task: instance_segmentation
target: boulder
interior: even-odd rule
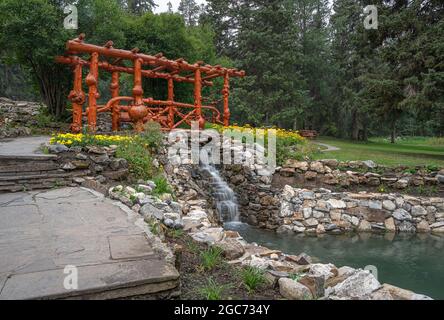
[[[386,218],[384,225],[385,223],[385,227],[387,231],[392,232],[396,232],[396,227],[395,222],[393,218],[388,218],[387,220]]]
[[[340,200],[333,199],[329,199],[327,202],[330,206],[331,208],[336,209],[345,209],[346,207],[346,205],[344,201]]]
[[[411,212],[412,216],[416,217],[420,216],[424,216],[427,215],[427,211],[424,207],[420,206],[413,206],[411,210]]]
[[[382,207],[387,210],[392,211],[396,209],[396,205],[393,201],[389,200],[384,200],[382,203]]]
[[[410,220],[412,219],[412,217],[405,209],[399,208],[393,212],[392,217],[399,221]]]
[[[377,279],[369,271],[365,270],[358,270],[357,272],[347,278],[342,282],[333,287],[332,290],[329,290],[329,295],[333,295],[342,298],[358,299],[362,299],[367,297],[373,292],[381,287],[381,285]]]
[[[318,161],[315,161],[310,164],[310,170],[313,171],[318,172],[316,173],[321,173],[321,174],[325,172],[325,171],[324,167],[322,163]]]
[[[219,247],[222,251],[224,256],[225,257],[229,260],[234,260],[239,258],[243,256],[245,252],[245,250],[241,243],[235,239],[231,238],[228,238],[224,240],[216,243],[215,246]]]
[[[398,231],[401,232],[415,233],[416,231],[416,229],[412,222],[404,221],[398,226]]]
[[[145,218],[151,218],[153,217],[157,219],[158,220],[162,221],[164,217],[164,213],[160,210],[152,205],[151,203],[146,203],[148,204],[143,205],[140,210],[140,214]]]
[[[311,265],[309,270],[308,275],[313,276],[320,276],[324,278],[326,280],[333,277],[338,275],[338,271],[334,265],[330,264],[323,264],[317,263],[319,264],[313,264]]]
[[[291,300],[308,300],[314,298],[309,288],[302,284],[296,281],[289,278],[280,278],[278,282],[279,286],[280,294],[285,298]]]
[[[298,281],[300,283],[307,287],[310,291],[313,297],[315,298],[319,298],[324,296],[325,291],[324,287],[325,285],[325,281],[324,277],[320,276],[312,276],[306,275]]]
[[[423,220],[417,224],[417,231],[421,233],[427,233],[431,231],[431,229],[427,221]]]
[[[370,232],[372,228],[371,225],[368,221],[364,220],[362,220],[358,227],[358,230],[361,232]]]

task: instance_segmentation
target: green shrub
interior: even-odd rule
[[[265,273],[264,271],[258,268],[253,267],[249,266],[244,268],[240,271],[240,275],[243,283],[246,288],[250,293],[254,292],[257,288],[266,282]]]
[[[163,133],[162,133],[160,124],[156,122],[150,121],[151,122],[147,122],[144,126],[144,132],[140,134],[141,138],[148,147],[154,150],[158,150],[162,144],[163,142]]]
[[[220,285],[215,281],[211,278],[209,278],[206,285],[199,289],[199,293],[203,299],[210,300],[221,300],[223,292],[231,287],[231,285]]]
[[[117,157],[126,159],[128,162],[130,172],[134,178],[139,179],[149,179],[156,175],[157,169],[153,165],[153,159],[149,151],[141,141],[139,137],[135,137],[133,140],[121,143],[118,147],[116,154]]]
[[[152,193],[155,195],[161,195],[167,193],[172,193],[172,191],[168,182],[166,178],[162,176],[161,176],[154,178],[154,182],[156,185],[156,187],[154,188]]]
[[[200,253],[200,255],[202,266],[205,270],[211,270],[215,268],[222,260],[222,249],[221,249],[217,247],[210,247],[206,250]]]

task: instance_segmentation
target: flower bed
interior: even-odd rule
[[[80,146],[95,145],[104,146],[117,145],[124,142],[131,142],[134,138],[129,136],[109,135],[100,135],[78,134],[65,133],[63,134],[54,134],[50,140],[50,144],[61,144],[69,147],[74,146]]]

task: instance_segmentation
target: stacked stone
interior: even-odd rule
[[[335,193],[323,188],[311,190],[295,188],[286,185],[281,195],[281,207],[279,215],[280,220],[279,232],[314,233],[321,234],[326,232],[341,233],[350,231],[371,232],[435,232],[440,233],[444,232],[444,198],[415,197],[397,194],[361,193]]]
[[[341,162],[331,159],[317,161],[306,161],[288,160],[284,166],[278,170],[280,176],[286,178],[290,178],[294,177],[298,183],[315,183],[330,186],[339,185],[337,186],[346,187],[355,185],[372,186],[372,187],[383,186],[392,187],[400,190],[408,188],[409,186],[416,187],[427,185],[431,186],[440,184],[444,184],[444,170],[440,170],[435,168],[427,168],[423,166],[414,167],[416,174],[410,172],[409,168],[402,166],[394,168],[388,168],[383,166],[379,166],[370,160],[366,161],[355,161]]]

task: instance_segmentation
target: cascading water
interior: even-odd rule
[[[206,172],[210,175],[211,179],[210,185],[211,184],[216,203],[216,209],[220,220],[224,223],[235,223],[240,221],[239,216],[239,209],[236,197],[233,190],[229,187],[227,183],[222,179],[218,171],[214,166],[207,164],[202,164],[201,166],[202,170]]]

